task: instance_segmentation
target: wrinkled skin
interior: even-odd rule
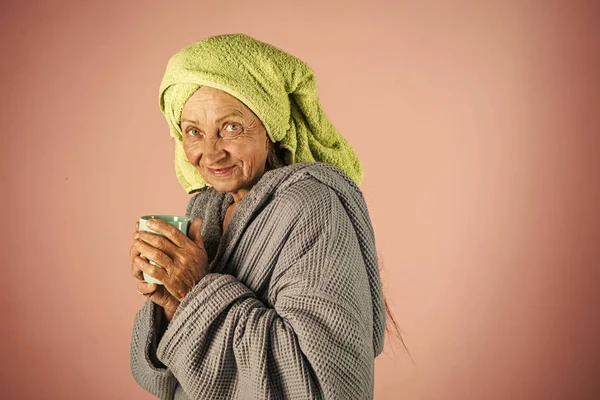
[[[264,173],[270,144],[265,127],[257,116],[244,104],[236,98],[221,90],[203,86],[192,95],[183,108],[181,120],[182,142],[187,159],[198,171],[202,178],[217,191],[232,193],[236,206]],[[220,176],[210,172],[209,168],[215,169],[233,167],[232,173]]]
[[[130,255],[132,262],[132,275],[139,280],[138,290],[152,301],[164,308],[165,315],[169,321],[175,312],[181,301],[208,272],[208,258],[200,232],[202,221],[198,218],[193,220],[189,228],[189,237],[168,222],[160,220],[152,220],[157,223],[151,229],[166,236],[162,237],[151,232],[139,231],[139,221],[137,222],[133,245],[130,250]],[[145,282],[141,271],[161,281],[164,285]],[[149,263],[148,258],[164,268],[157,267]],[[141,257],[140,253],[144,255],[147,259]]]
[[[265,172],[270,143],[265,127],[257,116],[243,103],[226,92],[202,85],[186,102],[181,117],[182,142],[187,159],[195,167],[206,182],[219,192],[230,192],[234,200],[224,219],[227,224],[235,208]],[[188,237],[176,228],[164,221],[156,220],[157,226],[150,229],[164,234],[166,238],[147,232],[139,232],[139,222],[136,222],[133,244],[130,251],[132,274],[138,281],[138,291],[155,303],[163,307],[166,319],[170,321],[181,301],[208,272],[208,260],[200,230],[202,221],[196,218],[190,225]],[[160,285],[144,282],[142,271],[164,283]],[[213,170],[232,167],[228,174],[216,174]],[[164,269],[152,265],[139,254],[161,265]]]

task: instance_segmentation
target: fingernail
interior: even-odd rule
[[[154,221],[152,220],[148,220],[146,223],[147,227],[152,228],[154,227]]]

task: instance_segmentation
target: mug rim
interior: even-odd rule
[[[140,219],[142,219],[146,221],[150,219],[157,219],[170,221],[179,222],[191,222],[191,218],[189,217],[177,215],[161,214],[153,214],[151,215],[145,215],[140,217]],[[180,217],[181,221],[178,220]]]

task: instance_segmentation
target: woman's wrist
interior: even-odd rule
[[[163,308],[163,321],[167,323],[168,324],[171,320],[172,319],[175,312],[172,312],[167,310]]]

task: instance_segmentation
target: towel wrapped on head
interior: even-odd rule
[[[362,168],[357,156],[349,144],[341,135],[326,116],[320,104],[314,72],[308,65],[299,59],[271,45],[252,38],[244,34],[229,34],[209,37],[185,47],[172,56],[168,63],[160,88],[159,101],[161,110],[168,121],[171,135],[175,140],[175,167],[178,180],[188,194],[208,186],[195,167],[188,161],[183,148],[181,126],[181,112],[186,102],[199,87],[203,85],[222,90],[235,97],[253,111],[263,124],[271,141],[277,144],[284,154],[286,164],[317,161],[331,164],[341,169],[359,185],[362,179]]]

